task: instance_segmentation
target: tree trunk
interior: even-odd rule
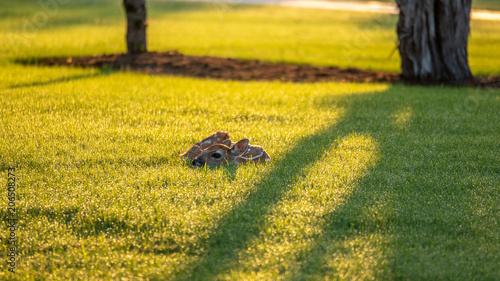
[[[422,82],[465,82],[472,79],[472,75],[469,69],[467,47],[469,31],[471,0],[396,0],[400,11],[399,19],[397,27],[401,60],[402,75],[404,79]]]
[[[124,0],[123,5],[125,9],[127,18],[127,32],[126,36],[127,46],[127,54],[131,55],[141,53],[147,51],[146,38],[146,9],[145,0]]]

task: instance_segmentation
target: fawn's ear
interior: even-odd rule
[[[230,147],[231,147],[232,142],[230,142],[232,141],[228,139],[224,141],[223,140],[222,144],[227,146]]]
[[[234,156],[239,156],[245,152],[249,144],[249,140],[247,139],[242,139],[233,145],[230,150],[231,150],[231,154]]]

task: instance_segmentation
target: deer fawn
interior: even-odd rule
[[[198,167],[206,165],[213,166],[232,164],[241,164],[249,162],[266,162],[271,161],[270,157],[261,146],[251,146],[248,139],[243,139],[234,144],[229,138],[229,134],[220,131],[208,137],[199,142],[179,156],[192,160],[192,164]]]
[[[229,140],[230,137],[228,133],[223,131],[219,131],[207,137],[197,143],[180,155],[181,158],[189,160],[193,160],[202,153],[202,152],[213,144],[222,143],[225,141]]]

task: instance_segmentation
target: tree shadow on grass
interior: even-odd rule
[[[343,276],[348,279],[390,279],[396,277],[411,279],[470,276],[475,273],[485,277],[492,277],[492,272],[467,263],[469,256],[463,253],[475,251],[486,256],[485,261],[487,265],[494,265],[494,257],[485,249],[476,249],[477,239],[488,239],[471,225],[471,206],[470,191],[459,181],[468,181],[464,175],[472,176],[471,181],[494,171],[486,166],[482,170],[470,172],[470,167],[458,165],[451,167],[446,164],[459,160],[467,164],[467,158],[479,154],[482,148],[474,148],[472,144],[451,141],[466,128],[480,122],[482,117],[461,118],[452,104],[442,104],[440,95],[457,95],[447,89],[432,88],[428,89],[395,86],[384,92],[335,97],[319,101],[319,107],[345,106],[347,113],[340,121],[315,134],[302,139],[274,165],[274,169],[256,186],[244,202],[227,213],[218,223],[212,234],[198,246],[205,249],[205,253],[197,260],[174,273],[170,279],[181,280],[214,280],[236,268],[240,268],[240,255],[260,233],[272,208],[280,201],[291,186],[305,176],[306,168],[319,160],[334,142],[354,133],[368,135],[379,144],[378,162],[355,185],[343,203],[324,215],[319,236],[312,237],[309,248],[297,256],[293,268],[288,268],[292,273],[280,272],[281,276],[294,280],[315,280]],[[450,245],[450,249],[436,245],[434,241]],[[455,261],[459,261],[456,266],[448,266]],[[457,94],[465,99],[468,94]],[[461,245],[464,238],[469,244]],[[421,262],[428,266],[417,266]]]
[[[93,73],[85,74],[81,74],[69,76],[65,76],[48,80],[42,81],[36,81],[25,83],[21,83],[13,85],[7,87],[7,89],[16,89],[29,87],[46,86],[61,83],[79,80],[92,78],[99,77],[105,75],[107,75],[111,72],[107,70],[106,71],[102,70],[104,71],[97,71]]]
[[[306,168],[320,159],[328,148],[337,140],[349,135],[354,131],[367,131],[364,126],[375,126],[379,120],[367,119],[369,117],[363,114],[362,110],[369,110],[378,105],[372,101],[380,101],[376,97],[385,95],[385,93],[371,93],[367,94],[357,94],[351,95],[347,98],[338,98],[338,104],[347,105],[347,114],[339,123],[335,123],[316,133],[302,139],[278,161],[274,164],[274,168],[253,190],[243,203],[230,211],[217,223],[217,227],[209,238],[203,242],[203,246],[206,250],[206,254],[197,262],[187,267],[184,271],[178,272],[176,280],[216,280],[218,275],[236,266],[238,262],[238,253],[245,249],[248,243],[259,234],[272,207],[279,202],[287,191],[299,180],[306,175]]]
[[[491,250],[476,247],[489,239],[499,239],[490,231],[482,231],[493,224],[493,209],[485,207],[483,216],[474,215],[475,201],[479,198],[488,206],[497,206],[500,200],[490,196],[471,198],[471,194],[478,193],[472,186],[494,174],[493,161],[477,161],[480,155],[491,158],[478,143],[495,139],[493,130],[490,138],[482,138],[483,130],[478,134],[467,129],[478,131],[477,126],[486,115],[468,114],[457,109],[457,104],[441,104],[433,109],[427,106],[439,103],[440,95],[447,95],[446,90],[434,88],[431,92],[406,95],[393,91],[372,97],[385,105],[377,121],[372,123],[367,119],[352,118],[359,109],[366,108],[366,100],[352,106],[355,112],[344,120],[346,126],[356,120],[361,121],[353,128],[358,133],[368,134],[379,143],[379,161],[355,187],[346,202],[325,215],[320,237],[316,238],[308,250],[301,254],[291,280],[322,280],[327,277],[340,276],[344,279],[360,279],[381,280],[398,279],[407,280],[438,279],[467,280],[469,275],[492,281],[497,278],[493,269],[498,262]],[[481,260],[481,267],[470,262],[474,255]],[[458,92],[459,99],[466,100],[467,91]],[[463,139],[463,134],[477,137],[476,141]],[[489,222],[482,222],[488,212],[491,216]],[[398,89],[414,91],[418,87]],[[420,99],[427,99],[424,108]],[[342,124],[336,128],[342,131]],[[486,147],[495,146],[490,143]]]

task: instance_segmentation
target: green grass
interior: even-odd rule
[[[472,3],[472,7],[478,9],[483,9],[500,10],[500,4],[498,1],[494,0],[473,0]]]
[[[386,84],[243,82],[156,76],[101,70],[23,66],[12,63],[15,58],[109,53],[123,50],[122,16],[112,2],[90,6],[85,0],[66,5],[48,24],[28,36],[30,44],[3,45],[0,60],[0,157],[0,186],[7,186],[7,167],[16,166],[19,255],[14,276],[3,263],[0,280],[76,280],[128,278],[134,280],[314,280],[322,279],[367,280],[500,280],[500,233],[500,91],[437,87],[428,88]],[[307,11],[269,7],[240,7],[221,14],[213,6],[150,3],[161,7],[151,12],[150,44],[157,50],[176,48],[186,52],[321,64],[328,57],[322,52],[335,53],[329,46],[342,43],[330,38],[313,53],[284,52],[280,46],[293,46],[293,39],[311,49],[328,28],[338,27],[338,40],[348,38],[347,31],[380,19],[369,14],[320,12],[314,17]],[[194,169],[180,161],[177,154],[215,130],[229,130],[234,140],[245,138],[264,147],[274,159],[270,164]],[[12,37],[22,19],[37,9],[23,2],[10,6],[1,2],[1,22],[10,32],[0,31],[0,38]],[[478,44],[476,52],[494,65],[496,53],[487,54],[488,47]],[[376,66],[376,60],[353,61],[338,57],[344,65]],[[493,33],[495,26],[473,21],[478,32]],[[476,72],[496,73],[493,66],[475,64]],[[387,51],[381,38],[381,45],[368,51],[373,55]],[[4,195],[0,216],[6,219],[7,201]],[[248,41],[235,31],[247,26]],[[3,237],[0,252],[7,253],[7,240]],[[266,20],[251,26],[254,16]]]
[[[472,8],[475,9],[485,9],[496,10],[500,10],[500,2],[497,0],[472,0]],[[395,3],[395,0],[378,0],[374,2],[390,2]],[[354,0],[357,1],[373,1],[371,0]],[[332,1],[337,1],[335,0],[329,0]],[[347,1],[345,0],[340,0],[343,1]]]

